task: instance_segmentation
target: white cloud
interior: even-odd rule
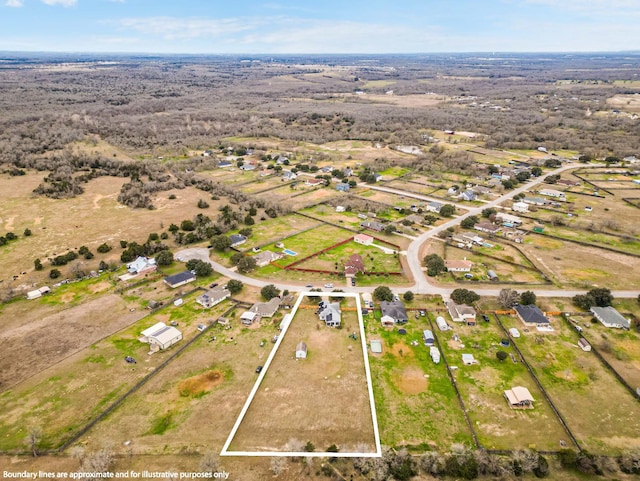
[[[57,6],[70,7],[75,6],[77,2],[77,0],[40,0],[47,5],[53,6]]]
[[[566,10],[581,14],[592,15],[600,15],[604,14],[611,15],[617,15],[640,14],[640,0],[546,0],[525,0],[527,3],[544,5],[555,8],[559,10]]]
[[[24,4],[23,0],[6,0],[5,5],[5,6],[9,7],[18,8],[23,6]]]
[[[170,40],[181,39],[210,38],[239,33],[257,28],[264,24],[267,20],[232,18],[220,19],[181,18],[171,17],[149,17],[145,18],[131,18],[121,19],[118,23],[123,27],[147,34],[157,35]]]

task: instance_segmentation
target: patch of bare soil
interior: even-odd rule
[[[130,312],[123,300],[118,295],[107,295],[75,307],[68,308],[52,314],[42,316],[38,309],[34,309],[22,318],[22,322],[3,329],[0,333],[0,342],[3,346],[0,350],[0,391],[26,379],[107,336],[131,324],[141,318],[145,313],[141,311]]]
[[[180,395],[184,397],[196,397],[210,391],[214,388],[222,383],[224,379],[223,375],[220,371],[212,370],[187,379],[181,382],[178,387]]]
[[[93,293],[98,293],[108,289],[110,287],[110,283],[105,281],[89,286],[88,290]]]
[[[428,384],[428,380],[424,377],[424,373],[417,367],[411,367],[403,370],[394,382],[401,391],[407,394],[417,394],[426,391]]]
[[[396,357],[401,357],[410,358],[414,357],[413,351],[408,345],[403,342],[399,342],[394,344],[388,351]]]

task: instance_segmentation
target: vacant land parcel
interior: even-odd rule
[[[317,451],[326,451],[333,443],[343,452],[376,453],[376,439],[370,399],[368,392],[364,357],[361,341],[354,339],[361,333],[354,299],[337,297],[329,300],[341,304],[342,329],[330,328],[317,316],[314,299],[304,298],[281,342],[255,395],[230,444],[231,451],[257,452],[301,452],[306,443],[311,443]],[[300,358],[300,343],[304,343],[304,358]],[[348,334],[354,331],[359,334],[354,336]]]

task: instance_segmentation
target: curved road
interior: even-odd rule
[[[496,206],[518,194],[522,193],[543,182],[543,178],[547,175],[558,174],[575,168],[596,167],[601,166],[596,164],[586,165],[566,165],[531,181],[481,206],[473,208],[464,207],[467,212],[439,226],[433,228],[413,240],[407,250],[407,259],[412,276],[415,280],[415,284],[411,286],[393,289],[397,292],[402,292],[410,290],[418,294],[434,294],[448,297],[454,288],[441,287],[435,286],[429,283],[422,268],[422,264],[419,254],[421,246],[429,239],[437,235],[448,228],[458,224],[467,217],[480,214],[484,209]],[[177,260],[186,261],[192,259],[199,259],[210,263],[215,270],[228,278],[239,280],[248,285],[259,287],[272,284],[282,290],[299,291],[304,287],[300,284],[291,284],[266,281],[245,276],[210,259],[208,248],[189,248],[177,252],[175,256]],[[584,294],[585,290],[547,290],[536,289],[535,294],[540,297],[572,297],[578,294]],[[634,298],[640,295],[640,290],[632,291],[613,291],[613,296],[621,298]],[[351,292],[372,292],[376,287],[349,287],[339,286],[339,288]],[[480,296],[496,296],[501,289],[474,289]]]

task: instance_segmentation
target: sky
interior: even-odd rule
[[[153,53],[232,54],[428,53],[441,52],[595,52],[640,50],[640,0],[294,0],[0,0],[0,51],[105,52]]]

